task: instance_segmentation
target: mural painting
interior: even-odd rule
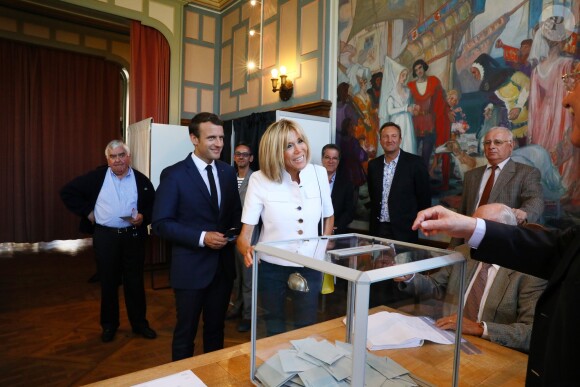
[[[563,76],[571,74],[579,62],[580,0],[562,1],[522,0],[439,0],[429,1],[377,0],[339,0],[339,39],[336,140],[343,152],[341,164],[358,190],[354,228],[366,229],[369,213],[368,192],[366,188],[367,162],[382,154],[378,131],[383,122],[396,122],[402,129],[402,149],[421,156],[429,171],[433,204],[441,204],[454,209],[460,209],[463,177],[466,172],[487,162],[483,152],[483,138],[491,128],[499,126],[510,129],[514,139],[513,161],[535,166],[540,171],[544,200],[544,210],[539,222],[558,229],[580,221],[580,150],[570,144],[570,135],[573,122],[571,113],[561,106],[567,91]]]

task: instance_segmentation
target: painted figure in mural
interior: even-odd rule
[[[486,122],[478,135],[478,139],[484,137],[488,129],[494,126],[502,126],[510,128],[516,141],[521,146],[526,145],[528,128],[528,99],[530,87],[530,78],[522,72],[502,66],[488,54],[481,54],[472,65],[471,71],[474,78],[481,81],[479,89],[488,95],[489,103],[484,109],[484,115]],[[495,109],[500,109],[502,112],[499,116],[492,115]],[[507,117],[503,114],[505,110]],[[495,123],[492,121],[500,121]],[[508,122],[505,122],[506,117]]]
[[[538,144],[552,153],[554,163],[561,172],[563,184],[568,189],[563,201],[573,203],[580,203],[580,188],[578,184],[580,159],[580,151],[571,145],[566,132],[571,126],[571,115],[562,106],[562,101],[566,93],[566,85],[559,79],[565,74],[570,72],[573,67],[573,59],[561,56],[562,48],[569,35],[565,27],[565,18],[560,16],[551,16],[541,23],[536,33],[529,60],[537,64],[532,73],[530,97],[529,141],[534,144]]]
[[[381,87],[383,79],[383,72],[377,72],[372,75],[370,82],[371,86],[367,91],[372,103],[373,109],[378,109],[380,100],[381,92]]]
[[[558,17],[553,29],[547,29],[541,28],[536,32],[531,54],[529,60],[537,63],[532,73],[529,105],[530,109],[529,126],[528,130],[530,142],[542,146],[551,152],[564,135],[565,130],[570,126],[571,116],[562,106],[562,100],[566,93],[566,89],[564,83],[560,81],[562,75],[571,71],[573,59],[560,56],[563,43],[562,37],[564,33],[563,18]]]
[[[459,105],[460,98],[459,93],[457,90],[452,89],[447,92],[447,101],[451,110],[451,116],[452,120],[451,127],[451,137],[456,138],[465,133],[469,128],[466,115],[463,110]]]
[[[414,132],[412,114],[414,106],[411,102],[411,95],[409,89],[406,85],[406,81],[408,77],[409,71],[403,66],[387,56],[385,57],[384,76],[381,93],[383,100],[380,105],[378,114],[380,126],[389,121],[398,124],[401,128],[401,136],[402,138],[401,149],[409,153],[417,154],[415,134]]]
[[[417,139],[417,145],[421,147],[421,156],[426,166],[429,166],[429,161],[435,145],[439,146],[449,140],[450,132],[449,109],[444,95],[444,91],[438,78],[434,76],[427,76],[426,72],[429,67],[424,60],[420,59],[413,63],[413,77],[418,78],[408,83],[414,102],[413,119],[414,128]],[[443,183],[440,190],[447,190],[448,186],[450,169],[449,155],[442,155],[442,175]],[[430,175],[433,176],[439,157],[440,156],[436,155],[430,168]]]
[[[355,190],[366,183],[366,175],[361,165],[369,160],[368,154],[366,152],[361,146],[360,141],[355,136],[354,122],[351,117],[346,117],[342,122],[340,147],[342,151],[342,166],[351,182],[355,187]]]
[[[522,72],[528,76],[531,76],[532,68],[532,64],[528,60],[530,53],[532,45],[533,39],[526,39],[522,40],[520,44],[520,48],[514,47],[507,45],[500,39],[498,39],[495,44],[495,47],[503,49],[503,56],[506,63],[507,64],[514,69]]]
[[[355,133],[355,138],[364,139],[361,144],[371,159],[376,157],[378,144],[378,123],[376,119],[376,109],[373,109],[371,100],[366,90],[370,73],[369,68],[361,68],[356,74],[359,87],[359,91],[354,95],[353,99],[355,110],[359,116],[356,124]],[[362,167],[366,170],[368,164],[364,163]]]
[[[578,136],[580,136],[580,104],[580,69],[580,63],[577,63],[573,71],[564,76],[566,85],[569,92],[563,99],[563,105],[576,115],[571,117],[576,120],[575,124],[571,122],[566,131],[563,138],[552,153],[552,158],[556,165],[562,169],[562,180],[567,189],[567,192],[563,199],[572,208],[580,206],[580,148],[574,146],[574,132]],[[580,137],[575,140],[580,141]]]
[[[346,118],[350,118],[352,122],[356,122],[358,117],[355,110],[351,95],[349,94],[350,86],[347,82],[341,82],[337,88],[336,127],[336,143],[339,144],[341,143],[342,128],[342,123]]]

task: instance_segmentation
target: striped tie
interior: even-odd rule
[[[481,268],[476,277],[467,298],[464,309],[463,317],[473,321],[478,321],[478,315],[482,297],[484,292],[488,276],[488,270],[491,264],[486,263],[482,263]]]

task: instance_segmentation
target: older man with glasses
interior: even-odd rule
[[[241,318],[236,329],[240,332],[248,332],[251,327],[251,302],[252,280],[252,269],[245,266],[243,256],[235,249],[236,261],[236,278],[234,282],[230,304],[230,307],[226,315],[227,319]],[[254,159],[252,151],[249,144],[241,142],[236,145],[234,152],[234,161],[237,173],[237,180],[241,203],[243,205],[250,177],[253,171],[250,166]],[[252,243],[257,242],[257,237],[260,231],[255,231]]]
[[[538,222],[544,209],[543,192],[541,184],[541,174],[537,168],[513,161],[511,157],[514,145],[513,135],[509,129],[502,127],[493,127],[486,135],[483,142],[485,156],[488,164],[468,171],[464,176],[462,202],[459,212],[464,215],[473,214],[479,206],[490,203],[502,203],[512,208],[519,224],[524,224],[528,222]],[[452,239],[451,246],[457,246],[463,242],[457,239]]]

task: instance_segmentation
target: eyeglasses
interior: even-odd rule
[[[500,146],[504,144],[505,143],[510,143],[513,141],[509,140],[500,140],[496,139],[494,140],[487,140],[483,142],[484,147],[485,146],[489,146],[493,143],[496,146]]]
[[[327,161],[337,161],[340,159],[337,157],[324,156],[323,159]]]
[[[112,160],[121,159],[125,158],[127,155],[127,154],[123,152],[124,153],[114,154],[110,154],[109,153],[108,158]]]
[[[251,153],[245,152],[235,152],[234,155],[236,157],[247,158],[251,156]]]

